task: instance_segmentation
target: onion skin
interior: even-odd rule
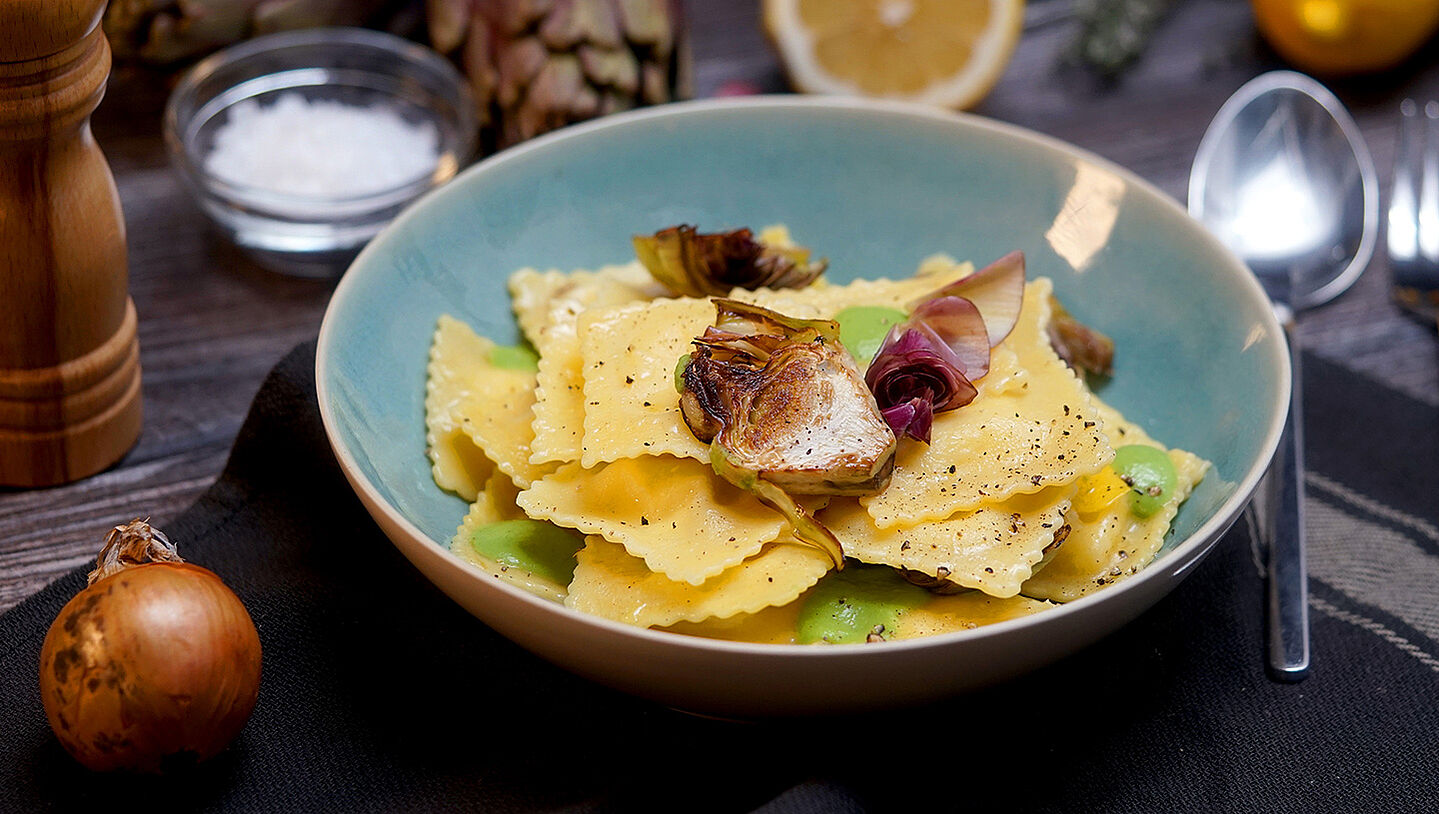
[[[225,748],[243,728],[257,700],[261,665],[261,646],[256,628],[242,603],[213,572],[190,563],[156,562],[130,566],[94,582],[65,605],[46,635],[40,658],[40,689],[49,724],[66,750],[81,764],[93,770],[127,770],[157,773],[211,758]]]

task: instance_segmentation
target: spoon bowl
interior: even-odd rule
[[[1372,259],[1378,228],[1378,192],[1374,165],[1357,127],[1336,97],[1315,80],[1295,72],[1277,71],[1261,75],[1245,84],[1222,106],[1203,137],[1191,171],[1188,210],[1250,267],[1265,289],[1285,330],[1291,356],[1291,398],[1289,415],[1274,462],[1256,499],[1261,541],[1267,557],[1267,656],[1272,677],[1294,682],[1307,676],[1310,664],[1305,553],[1302,410],[1299,338],[1295,323],[1298,312],[1333,299],[1352,285]]]
[[[1265,73],[1244,85],[1220,108],[1201,142],[1190,174],[1188,210],[1241,258],[1258,277],[1272,298],[1299,311],[1328,302],[1351,286],[1370,262],[1376,247],[1379,221],[1377,174],[1358,128],[1335,96],[1314,79],[1288,70]]]

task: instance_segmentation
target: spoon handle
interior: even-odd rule
[[[1292,381],[1290,411],[1269,476],[1270,507],[1268,529],[1267,593],[1266,599],[1269,672],[1275,680],[1297,682],[1307,675],[1310,664],[1309,630],[1305,552],[1303,440],[1300,353],[1293,319],[1287,319],[1285,327],[1291,353]]]

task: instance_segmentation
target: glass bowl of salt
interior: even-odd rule
[[[343,270],[359,250],[413,200],[451,179],[473,155],[477,130],[474,105],[463,77],[447,60],[425,46],[382,32],[357,28],[320,28],[260,36],[217,52],[187,70],[171,94],[163,121],[170,159],[201,208],[225,236],[267,268],[294,275],[331,276]]]

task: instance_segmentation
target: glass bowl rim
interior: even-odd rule
[[[262,187],[225,181],[206,171],[192,153],[184,134],[190,119],[181,120],[180,103],[194,96],[200,85],[224,68],[254,57],[284,49],[338,45],[364,46],[398,57],[402,63],[428,69],[440,79],[446,92],[453,92],[457,99],[453,177],[474,154],[478,137],[475,106],[468,84],[453,64],[427,46],[390,33],[366,28],[337,26],[284,31],[250,38],[212,53],[186,70],[170,93],[164,109],[162,128],[167,151],[184,179],[201,195],[259,210],[319,204],[340,205],[353,212],[383,210],[409,201],[437,185],[434,171],[395,186],[356,195],[322,197],[278,192]],[[395,75],[395,71],[371,71],[377,75]],[[324,69],[323,63],[307,66]],[[247,80],[274,74],[260,74]]]

